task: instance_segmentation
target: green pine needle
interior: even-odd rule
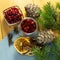
[[[44,21],[45,19],[45,25],[44,23],[45,28],[52,29],[54,28],[55,20],[56,11],[55,10],[53,7],[53,5],[52,7],[50,3],[47,3],[43,8],[42,14],[41,15],[41,19],[42,17]]]
[[[56,42],[53,42],[49,44],[46,44],[44,48],[41,50],[39,48],[35,47],[32,48],[32,50],[35,55],[35,60],[59,60],[60,58],[60,51],[56,44],[54,43]]]
[[[35,55],[35,60],[60,60],[60,36],[58,37],[56,37],[54,41],[54,42],[44,45],[46,46],[41,50],[39,48],[35,47],[32,48],[32,50]],[[43,11],[42,9],[40,13],[39,11],[40,16],[41,17],[37,18],[37,23],[41,26],[48,29],[52,29],[56,30],[54,29],[60,30],[60,21],[58,24],[56,21],[56,9],[52,6],[50,5],[52,4],[48,3],[43,7]],[[58,3],[57,6],[59,6],[60,6]],[[59,8],[60,8],[60,7],[59,7]]]
[[[56,37],[55,41],[54,41],[56,45],[56,47],[57,45],[60,50],[60,36],[59,36],[57,37]]]
[[[49,1],[43,8],[43,12],[42,9],[40,13],[39,11],[40,15],[41,16],[37,19],[39,22],[39,24],[46,28],[51,29],[55,28],[55,16],[56,12],[54,8],[53,9],[53,5],[52,7]]]
[[[56,8],[60,9],[60,3],[56,3]]]

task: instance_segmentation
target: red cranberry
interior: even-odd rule
[[[4,11],[4,15],[8,23],[11,24],[15,23],[22,20],[23,13],[22,15],[21,9],[20,11],[19,8],[15,6],[13,7],[11,7],[7,9]]]
[[[30,19],[24,19],[26,20],[22,21],[21,26],[22,30],[27,33],[31,33],[35,31],[36,27],[36,22],[34,20]]]

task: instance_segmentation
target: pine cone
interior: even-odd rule
[[[37,5],[33,4],[29,4],[25,6],[26,13],[27,17],[37,18],[39,16],[38,11],[39,13],[40,9]]]
[[[55,37],[53,32],[50,30],[48,31],[42,31],[39,33],[37,38],[35,39],[39,45],[40,44],[43,43],[44,44],[49,43],[53,41]]]

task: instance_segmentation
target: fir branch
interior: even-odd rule
[[[60,31],[60,20],[57,24],[56,13],[56,8],[55,8],[52,6],[51,5],[49,1],[43,8],[43,10],[41,10],[37,13],[40,14],[40,15],[41,16],[36,19],[39,26],[40,26],[46,29],[47,27],[47,29],[58,30]],[[57,6],[60,6],[59,2],[58,4],[57,2]]]
[[[60,36],[56,37],[54,42],[59,49],[60,49]]]
[[[56,3],[56,8],[60,9],[60,3]]]
[[[36,19],[39,26],[42,26],[40,27],[44,28],[44,24],[45,22],[46,21],[42,20],[43,19],[39,17],[39,18]]]
[[[40,49],[36,47],[32,48],[32,50],[35,55],[35,60],[59,60],[60,58],[60,51],[55,43],[56,42],[51,42],[53,43],[46,44],[44,48],[41,50]]]
[[[46,4],[43,8],[43,10],[41,14],[41,19],[42,17],[44,21],[45,19],[45,25],[44,23],[45,28],[52,29],[53,29],[55,23],[56,17],[56,12],[54,7],[52,6],[51,6],[50,2]]]

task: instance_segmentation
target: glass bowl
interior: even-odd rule
[[[25,41],[27,44],[30,44],[30,40],[29,42],[30,38],[28,37],[21,37],[17,38],[14,42],[14,46],[18,53],[19,52],[21,54],[27,53],[26,52],[30,49],[26,49],[22,48],[25,47],[23,45]]]
[[[23,19],[20,24],[20,28],[23,34],[23,35],[27,36],[32,37],[36,36],[38,33],[38,26],[36,21],[34,21],[36,20],[30,17],[27,17]],[[26,31],[23,30],[26,29]],[[23,26],[24,26],[24,27],[23,28]]]
[[[18,23],[22,20],[23,16],[21,9],[20,10],[19,6],[14,6],[10,7],[4,10],[3,12],[5,20],[6,21],[8,25],[14,25]]]

